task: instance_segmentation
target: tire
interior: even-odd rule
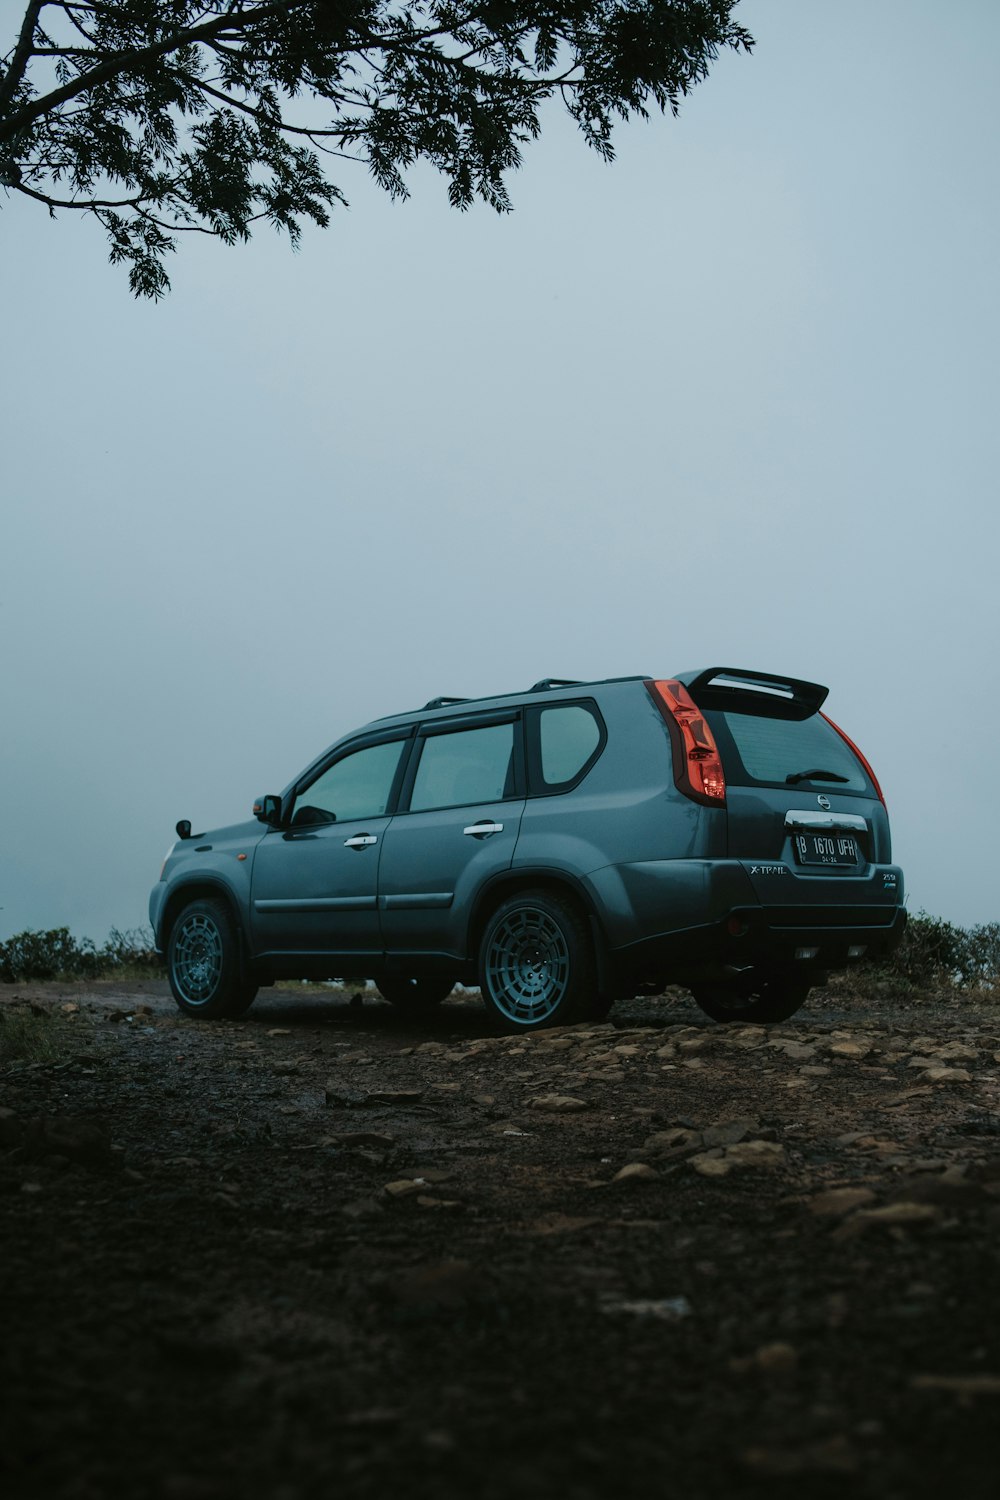
[[[692,987],[692,994],[699,1007],[712,1019],[722,1023],[739,1022],[753,1024],[766,1024],[786,1020],[798,1010],[806,1000],[811,986],[809,981],[782,974],[752,971],[732,983]]]
[[[376,980],[376,987],[384,999],[402,1011],[417,1012],[430,1010],[444,1001],[454,990],[454,981],[449,979],[441,980],[432,979],[398,978],[394,976]]]
[[[192,902],[182,910],[172,928],[167,949],[167,966],[169,983],[177,1005],[184,1013],[208,1019],[232,1018],[243,1014],[253,1002],[258,988],[242,979],[239,942],[228,908],[219,900],[201,899]]]
[[[529,890],[505,900],[489,919],[480,945],[479,966],[481,993],[489,1011],[502,1030],[514,1032],[567,1024],[590,1018],[597,1001],[596,968],[589,932],[582,914],[565,899],[541,890]]]

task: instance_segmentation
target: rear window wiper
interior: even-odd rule
[[[796,784],[802,781],[811,780],[820,780],[848,784],[849,778],[825,769],[812,769],[791,774],[785,777],[786,784]]]

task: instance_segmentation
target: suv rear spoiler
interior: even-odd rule
[[[677,680],[684,684],[697,706],[705,710],[718,709],[792,720],[804,720],[818,711],[826,699],[829,691],[825,686],[789,677],[744,669],[717,667],[698,672],[675,674]]]

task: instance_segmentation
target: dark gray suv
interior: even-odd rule
[[[589,682],[544,679],[526,692],[485,699],[435,699],[422,709],[371,723],[328,748],[280,794],[260,797],[248,823],[195,835],[183,821],[150,900],[150,918],[178,1006],[195,1016],[234,1017],[247,1010],[259,987],[281,978],[370,978],[394,1005],[415,1011],[441,1003],[457,983],[477,985],[500,1026],[518,1030],[603,1017],[616,999],[678,982],[715,1020],[774,1021],[790,1016],[831,969],[891,951],[905,926],[902,873],[891,861],[888,816],[877,780],[859,748],[820,711],[828,690],[816,684],[752,670],[714,668],[661,680],[640,676]]]

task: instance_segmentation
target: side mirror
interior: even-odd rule
[[[271,827],[276,827],[280,825],[282,808],[280,796],[265,795],[255,800],[253,807],[253,815],[261,822]]]

